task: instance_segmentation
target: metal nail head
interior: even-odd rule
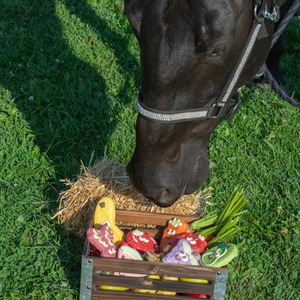
[[[217,298],[212,299],[215,300],[217,300]]]
[[[221,272],[217,272],[217,275],[221,275]],[[216,300],[215,298],[214,300]]]
[[[91,289],[91,286],[87,286],[87,289]],[[216,299],[215,298],[215,300],[216,300]]]
[[[88,262],[91,263],[92,263],[93,260],[89,259]]]
[[[153,274],[157,274],[158,270],[158,267],[156,266],[152,268],[151,267],[150,273]]]

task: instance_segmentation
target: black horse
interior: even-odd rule
[[[142,102],[147,107],[162,111],[174,111],[210,107],[216,100],[226,84],[243,50],[253,23],[255,11],[259,10],[262,1],[244,0],[125,0],[125,12],[139,42],[142,71],[142,85],[140,93]],[[170,206],[184,194],[190,194],[199,188],[208,177],[209,167],[207,156],[207,148],[211,134],[222,118],[198,120],[175,123],[161,123],[145,119],[139,115],[136,126],[136,148],[127,170],[133,185],[137,190],[161,206]],[[234,87],[231,96],[242,86],[251,80],[259,71],[266,60],[269,67],[275,74],[280,80],[279,59],[283,49],[280,43],[274,47],[273,53],[268,56],[275,25],[272,20],[265,20],[265,35],[257,41]],[[273,0],[266,0],[265,3],[271,12],[275,4]],[[278,3],[283,11],[289,3],[283,0]]]

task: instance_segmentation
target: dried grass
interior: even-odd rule
[[[125,166],[118,162],[117,158],[110,160],[107,156],[105,151],[103,158],[97,161],[94,166],[90,167],[93,156],[90,161],[89,167],[85,167],[82,162],[81,172],[76,182],[72,182],[66,179],[62,180],[69,189],[60,193],[59,198],[59,210],[52,218],[58,217],[59,223],[63,224],[68,232],[84,240],[88,222],[90,208],[96,205],[101,198],[109,196],[114,200],[116,209],[121,209],[139,211],[185,215],[190,215],[192,214],[202,216],[205,212],[207,207],[212,204],[207,201],[212,196],[211,192],[212,188],[206,189],[196,195],[195,194],[183,196],[174,204],[170,207],[164,208],[158,206],[134,190],[126,173]],[[129,224],[133,226],[145,226],[149,227],[152,225]]]

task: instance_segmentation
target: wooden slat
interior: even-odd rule
[[[217,271],[223,271],[228,272],[228,268],[214,268],[198,266],[183,265],[177,264],[173,264],[157,262],[139,261],[118,259],[112,258],[90,257],[84,257],[89,259],[93,259],[93,273],[99,270],[106,271],[116,272],[133,273],[173,277],[189,278],[196,279],[205,279],[214,282]]]
[[[84,256],[88,256],[90,254],[89,243],[87,239],[87,237],[85,240],[83,252],[82,257]]]
[[[88,238],[85,238],[85,242],[84,246],[83,253],[82,255],[84,256],[88,256],[90,254],[90,250],[89,243],[87,239]],[[91,207],[89,219],[88,226],[88,228],[92,228],[93,227],[94,211],[94,207]]]
[[[118,300],[122,299],[123,300],[142,300],[140,299],[147,300],[179,300],[190,300],[195,299],[190,297],[178,295],[174,296],[170,295],[161,295],[145,293],[138,293],[127,291],[121,292],[123,291],[98,290],[100,291],[93,290],[91,300]],[[212,299],[212,297],[209,298]]]
[[[118,210],[116,210],[116,221],[123,222],[133,223],[146,224],[157,225],[162,226],[166,226],[167,221],[174,218],[178,218],[183,219],[186,223],[190,223],[194,221],[199,219],[199,217],[197,216],[188,216],[172,214],[166,214],[154,213],[138,211]]]
[[[184,293],[204,294],[209,295],[213,295],[214,285],[210,284],[187,282],[167,280],[153,279],[149,278],[127,277],[123,276],[101,275],[95,275],[92,280],[93,286],[97,285],[102,286],[110,286],[123,287],[135,289],[146,289],[158,291],[166,291]]]
[[[95,208],[93,207],[91,207],[90,212],[88,227],[89,228],[93,228],[94,222],[94,214]]]

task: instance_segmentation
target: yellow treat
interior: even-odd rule
[[[119,287],[109,286],[101,286],[100,289],[111,290],[127,291],[130,289],[128,288]]]
[[[207,283],[205,284],[211,283],[211,281],[198,279],[183,278],[179,278],[180,281],[192,282],[199,283]]]
[[[176,295],[176,292],[170,292],[162,291],[158,291],[157,294],[170,295]],[[176,277],[172,277],[162,276],[161,279],[167,280],[178,281],[178,278]]]
[[[158,291],[152,290],[148,290],[138,289],[134,289],[131,291],[142,293],[147,293],[154,294]],[[160,277],[155,275],[149,275],[145,278],[160,279]]]
[[[125,240],[125,234],[116,226],[115,221],[115,205],[112,199],[108,197],[105,197],[100,200],[97,205],[95,210],[94,217],[94,228],[98,229],[100,224],[102,224],[105,222],[109,222],[109,225],[113,232],[114,239],[114,243],[115,243],[117,247],[119,243]]]

